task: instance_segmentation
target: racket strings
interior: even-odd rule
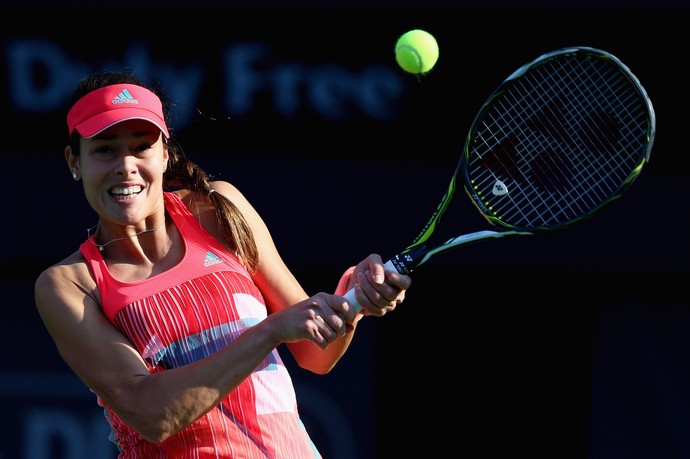
[[[476,194],[497,222],[514,227],[547,227],[568,224],[592,212],[619,193],[639,165],[645,151],[645,141],[639,134],[648,132],[649,110],[631,78],[611,59],[579,54],[549,59],[532,66],[503,90],[487,107],[467,152],[468,174]],[[502,191],[496,192],[497,183]]]
[[[614,171],[618,162],[613,159],[620,133],[615,120],[611,113],[616,111],[601,104],[611,101],[610,95],[606,92],[611,87],[607,82],[611,76],[596,72],[592,74],[586,69],[579,67],[565,69],[565,73],[559,72],[554,68],[550,70],[556,75],[563,73],[563,77],[553,86],[556,90],[555,94],[560,106],[568,111],[559,115],[566,120],[572,120],[565,126],[569,135],[567,144],[575,147],[559,157],[567,158],[572,174],[569,188],[564,188],[557,202],[565,205],[562,209],[567,209],[572,213],[562,212],[566,219],[571,219],[588,211],[604,198],[614,192],[611,179],[601,174],[606,171]],[[601,164],[602,159],[608,159],[608,164]],[[565,63],[582,63],[579,61],[569,61]],[[595,151],[599,154],[589,154]]]

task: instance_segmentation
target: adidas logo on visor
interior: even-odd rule
[[[125,89],[117,95],[112,101],[112,104],[139,104],[139,101],[132,96],[130,92],[126,89]]]

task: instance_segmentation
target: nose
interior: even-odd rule
[[[124,177],[128,177],[132,175],[137,175],[138,171],[137,159],[132,155],[127,153],[120,155],[120,160],[116,168],[116,173]]]

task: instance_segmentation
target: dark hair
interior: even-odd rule
[[[167,139],[163,136],[164,143],[169,153],[168,167],[163,177],[163,187],[166,192],[181,189],[189,189],[192,193],[192,201],[211,199],[221,233],[227,243],[229,248],[250,272],[256,272],[258,265],[258,251],[251,229],[241,213],[233,203],[219,193],[211,193],[210,182],[213,178],[200,167],[188,159],[181,148],[174,139],[170,119],[170,113],[169,106],[162,99],[164,116],[171,137]],[[100,71],[89,74],[82,79],[73,93],[71,106],[84,96],[94,90],[114,84],[132,84],[144,87],[150,90],[160,97],[156,89],[147,85],[130,74],[114,71]],[[80,155],[79,144],[80,137],[76,129],[70,140],[72,151],[75,156]]]

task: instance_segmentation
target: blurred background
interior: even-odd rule
[[[333,291],[342,271],[373,251],[390,258],[415,237],[445,191],[474,116],[490,92],[517,67],[546,52],[576,44],[608,50],[627,64],[645,86],[657,112],[657,136],[650,163],[627,193],[594,218],[565,232],[473,244],[431,261],[415,273],[405,303],[386,318],[362,320],[352,349],[329,375],[313,376],[296,367],[285,350],[280,351],[292,371],[304,420],[326,459],[391,457],[399,451],[426,451],[423,457],[496,457],[508,454],[534,458],[669,459],[690,457],[690,311],[686,287],[689,280],[687,102],[685,74],[677,65],[686,51],[687,8],[671,2],[612,1],[538,2],[428,0],[424,2],[243,2],[213,1],[75,2],[5,2],[0,40],[5,200],[1,247],[3,315],[1,339],[0,400],[4,413],[0,431],[0,459],[83,459],[116,457],[103,416],[93,396],[63,363],[35,310],[32,285],[39,272],[76,250],[96,220],[64,160],[67,101],[83,74],[101,68],[131,71],[142,80],[160,83],[165,99],[174,105],[174,131],[187,154],[215,177],[235,183],[263,215],[285,260],[309,292]],[[425,29],[437,37],[441,53],[436,67],[422,78],[406,74],[396,65],[392,48],[399,35],[413,28]],[[483,229],[485,224],[462,194],[453,203],[461,219],[454,233]]]

